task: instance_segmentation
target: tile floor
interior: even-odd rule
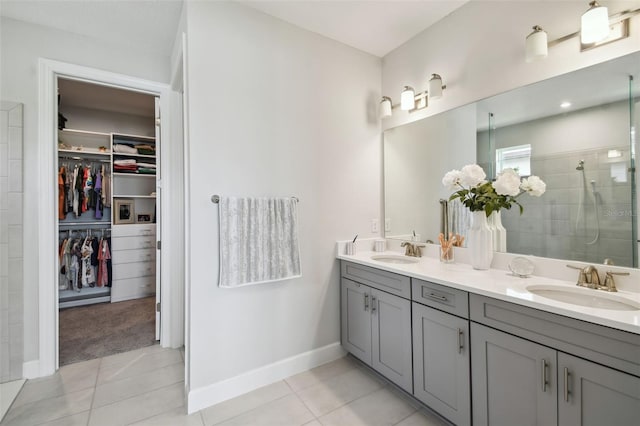
[[[380,378],[362,364],[350,357],[342,358],[187,416],[184,401],[184,363],[182,350],[162,349],[157,345],[130,352],[64,366],[54,376],[27,381],[4,419],[0,425],[96,426],[101,425],[200,426],[223,425],[336,425],[355,426],[359,425],[438,426],[446,424],[436,416],[419,408],[418,404]]]

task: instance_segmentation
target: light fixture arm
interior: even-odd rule
[[[628,11],[624,11],[613,14],[609,16],[610,25],[618,24],[636,15],[640,14],[640,8],[634,10]],[[553,47],[561,43],[576,37],[580,37],[580,29],[578,31],[571,33],[548,42],[548,47]]]

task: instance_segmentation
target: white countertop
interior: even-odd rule
[[[359,251],[354,255],[337,254],[338,259],[352,262],[411,277],[494,298],[569,317],[634,333],[640,334],[640,310],[624,311],[586,307],[557,301],[536,295],[527,291],[526,287],[532,285],[548,285],[583,290],[575,285],[575,281],[571,282],[535,275],[528,278],[515,277],[509,272],[501,269],[475,270],[467,263],[456,263],[446,264],[433,257],[421,257],[418,263],[408,264],[394,264],[374,260],[370,257],[388,254],[399,255],[397,251],[378,252],[370,251]],[[620,290],[615,295],[640,305],[640,293]],[[583,288],[585,292],[607,292]]]

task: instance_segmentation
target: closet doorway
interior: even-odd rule
[[[56,254],[58,263],[58,362],[60,366],[153,345],[160,339],[160,317],[159,313],[160,279],[159,233],[160,229],[160,142],[158,98],[152,94],[75,79],[58,77],[57,140],[56,160],[58,183],[57,203],[58,233],[58,250]]]

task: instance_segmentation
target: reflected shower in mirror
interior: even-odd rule
[[[490,180],[504,168],[515,168],[522,176],[539,175],[547,183],[547,192],[541,197],[519,197],[525,209],[521,216],[517,208],[502,212],[502,221],[507,230],[507,252],[546,257],[602,263],[606,257],[621,266],[637,266],[638,253],[636,160],[637,144],[633,131],[640,121],[640,98],[631,78],[640,79],[640,52],[524,87],[413,123],[384,131],[385,165],[385,217],[392,225],[387,237],[405,238],[416,230],[424,240],[436,240],[440,227],[439,199],[450,196],[440,182],[446,171],[472,163],[480,163]],[[464,131],[473,128],[473,134]]]

